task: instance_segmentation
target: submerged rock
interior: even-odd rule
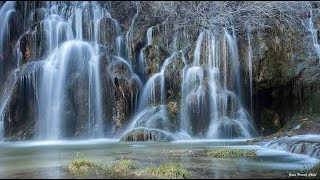
[[[137,128],[125,134],[120,140],[121,141],[171,141],[175,139],[173,134],[169,133],[168,132],[156,129],[141,128]]]

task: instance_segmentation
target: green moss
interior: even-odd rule
[[[167,156],[187,156],[206,157],[223,158],[227,158],[246,157],[252,157],[256,156],[256,151],[254,150],[237,149],[225,148],[220,148],[216,149],[198,150],[178,151],[164,151],[160,153]]]
[[[74,175],[79,176],[84,176],[110,178],[126,178],[131,176],[134,174],[133,161],[129,159],[121,159],[110,165],[104,163],[98,164],[91,161],[84,157],[80,158],[78,157],[74,159],[73,159],[69,165],[67,169],[68,170]]]
[[[150,141],[165,142],[169,142],[173,140],[173,138],[160,131],[154,130],[150,130],[143,128],[139,129],[135,129],[129,132],[120,139],[120,141],[125,141],[123,142],[130,141]]]
[[[304,116],[309,114],[313,115],[311,114],[319,114],[320,112],[320,105],[319,107],[320,99],[320,91],[317,91],[317,92],[310,95],[304,102],[301,109],[300,114],[304,115]]]
[[[178,103],[174,101],[170,101],[167,105],[167,107],[169,114],[169,119],[171,123],[175,123],[175,121],[177,117],[177,115],[179,111],[179,105]]]
[[[256,156],[256,151],[252,150],[233,149],[227,148],[222,148],[220,149],[216,149],[208,150],[207,155],[211,157],[226,158],[243,157],[252,157]]]
[[[309,172],[311,173],[315,173],[320,174],[320,163],[317,164],[310,169]]]
[[[313,125],[313,123],[309,121],[305,121],[301,123],[301,127],[299,128],[306,129],[311,128]]]
[[[133,176],[134,176],[134,168],[133,161],[130,159],[120,159],[122,160],[118,160],[115,164],[113,164],[104,176],[104,177],[108,177],[108,176],[112,178],[129,178]]]
[[[285,131],[289,131],[291,129],[295,126],[299,124],[299,121],[297,120],[291,120],[289,121],[282,127],[280,131],[285,132]]]
[[[157,73],[159,69],[158,66],[154,65],[155,66],[149,65],[151,66],[147,66],[146,69],[147,74],[150,75]]]
[[[112,167],[113,170],[116,171],[124,173],[126,173],[130,172],[133,168],[133,161],[130,159],[122,159],[118,161],[117,160],[117,164],[116,162]]]
[[[142,178],[149,177],[156,178],[175,179],[188,178],[188,173],[180,164],[176,163],[165,163],[158,166],[147,167],[141,170],[135,170],[133,162],[131,159],[121,159],[110,165],[104,164],[96,164],[84,157],[78,158],[73,159],[69,165],[67,169],[74,175],[79,177],[110,178]]]
[[[281,130],[279,131],[284,132],[290,131],[287,133],[293,133],[297,130],[291,130],[295,127],[299,125],[300,125],[299,131],[300,130],[308,130],[308,129],[313,127],[313,126],[317,124],[311,120],[308,120],[308,118],[316,117],[318,116],[313,116],[309,115],[311,116],[304,116],[304,119],[300,118],[301,119],[296,119],[288,121],[281,129]]]
[[[180,165],[182,164],[174,163],[165,163],[163,164],[162,164],[158,167],[148,167],[143,170],[142,173],[143,174],[150,176],[157,177],[155,178],[170,179],[184,179],[188,177],[189,175],[186,169],[185,169]]]
[[[75,158],[77,159],[73,159],[68,167],[69,170],[73,173],[83,175],[90,173],[94,168],[100,169],[99,167],[89,160],[85,158]]]

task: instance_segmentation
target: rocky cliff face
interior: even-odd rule
[[[281,29],[281,27],[276,29],[253,33],[253,93],[254,111],[253,116],[263,134],[269,134],[277,131],[293,116],[298,115],[319,114],[319,109],[315,102],[317,102],[317,95],[319,92],[319,60],[312,42],[312,35],[305,29],[299,30]],[[246,42],[244,39],[241,52],[243,59],[242,67],[245,73],[248,74],[247,65],[245,61],[247,57],[247,49]],[[245,82],[249,88],[248,75]]]

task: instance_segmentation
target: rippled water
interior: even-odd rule
[[[66,141],[41,141],[19,142],[4,142],[0,143],[0,178],[76,178],[63,169],[77,154],[82,154],[88,158],[96,162],[112,162],[120,158],[130,158],[134,161],[134,165],[139,168],[151,165],[157,165],[163,162],[174,161],[180,162],[191,174],[191,178],[287,178],[289,173],[306,172],[305,168],[309,167],[319,162],[318,160],[304,155],[299,155],[278,151],[271,150],[255,145],[245,145],[245,140],[240,140],[226,141],[222,140],[218,141],[203,141],[197,140],[154,143],[155,142],[121,142],[111,139],[100,139],[96,140]],[[222,146],[226,146],[239,149],[257,149],[257,157],[253,158],[220,158],[202,157],[180,156],[168,156],[160,153],[164,151],[173,151],[198,150],[210,148],[217,148]]]

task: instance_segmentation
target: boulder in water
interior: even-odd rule
[[[161,130],[144,128],[138,128],[131,131],[130,131],[123,136],[121,137],[120,141],[170,141],[174,140],[174,138],[172,134]]]

